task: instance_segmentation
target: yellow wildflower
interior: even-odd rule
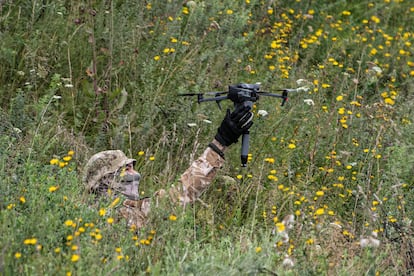
[[[66,162],[70,161],[72,158],[73,157],[69,155],[64,157],[63,156],[63,160]]]
[[[318,216],[323,215],[325,212],[324,208],[319,208],[315,211],[315,215]]]
[[[74,253],[71,257],[71,261],[74,262],[75,262],[79,261],[80,257],[79,255],[75,254]]]
[[[51,192],[51,193],[56,191],[57,189],[58,191],[58,186],[50,186],[49,188],[49,192]]]
[[[292,143],[291,142],[288,146],[289,149],[295,149],[296,147],[296,145]]]
[[[280,223],[276,223],[277,231],[280,233],[284,231],[285,231],[285,225],[283,223],[279,222]]]
[[[50,165],[55,165],[59,164],[59,160],[55,158],[54,158],[49,161]]]
[[[35,238],[28,238],[30,239],[25,239],[24,242],[25,245],[35,245],[37,243],[37,239]]]

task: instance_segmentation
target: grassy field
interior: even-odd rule
[[[413,242],[414,194],[413,96],[414,82],[414,2],[406,0],[338,1],[266,1],[254,0],[232,1],[119,1],[4,0],[0,5],[0,275],[393,275],[411,275],[414,271],[414,246]],[[137,169],[143,176],[140,186],[142,196],[151,196],[157,189],[170,187],[213,138],[227,108],[232,108],[232,102],[222,101],[220,110],[214,102],[198,104],[195,97],[179,97],[181,93],[227,91],[229,85],[238,83],[261,83],[261,90],[276,93],[285,88],[299,88],[303,92],[291,93],[285,107],[278,98],[262,97],[254,104],[254,124],[250,132],[250,154],[247,168],[240,168],[240,144],[234,145],[226,153],[226,163],[200,202],[184,209],[162,202],[152,210],[149,225],[137,231],[128,228],[125,221],[118,216],[116,203],[88,194],[82,182],[83,167],[90,156],[101,150],[120,149],[137,160]]]

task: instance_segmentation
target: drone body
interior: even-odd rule
[[[277,91],[282,91],[282,94],[273,94],[268,92],[264,92],[260,91],[260,83],[252,84],[241,83],[234,85],[229,85],[229,90],[224,92],[191,93],[181,94],[179,96],[197,96],[197,102],[200,103],[210,101],[216,101],[216,102],[221,110],[220,101],[227,99],[231,100],[236,108],[240,105],[244,105],[252,108],[254,102],[258,101],[260,96],[267,96],[281,98],[282,100],[281,106],[285,106],[284,105],[288,99],[288,92],[298,92],[298,89],[282,89]],[[245,132],[242,137],[241,160],[241,166],[246,168],[247,164],[250,136],[248,130],[246,134]],[[204,95],[207,94],[214,94],[214,97],[205,98]]]

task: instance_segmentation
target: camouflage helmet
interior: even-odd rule
[[[83,181],[88,189],[91,190],[98,188],[100,180],[106,175],[117,172],[121,168],[130,163],[136,163],[136,160],[128,158],[121,150],[107,150],[94,154],[88,161],[85,167],[83,178]]]

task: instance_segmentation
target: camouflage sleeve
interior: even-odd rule
[[[224,165],[224,156],[219,154],[220,150],[223,154],[226,148],[217,141],[213,140],[211,144],[214,144],[206,148],[202,155],[190,165],[190,167],[182,174],[179,182],[176,187],[172,188],[169,192],[173,201],[178,201],[183,204],[191,203],[198,199],[203,192],[207,189],[215,177],[218,170]]]

